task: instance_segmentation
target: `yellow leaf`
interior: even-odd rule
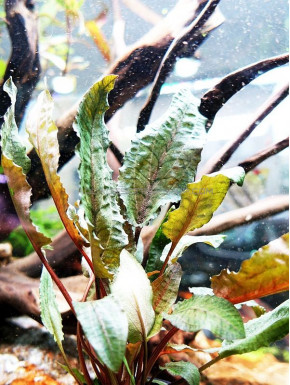
[[[213,176],[203,176],[199,182],[191,183],[187,185],[187,189],[182,193],[180,207],[169,214],[168,221],[163,224],[163,232],[167,238],[171,239],[173,244],[176,244],[181,238],[185,234],[208,223],[216,209],[220,206],[230,186],[231,179],[224,175],[220,174]]]
[[[111,61],[111,54],[109,45],[104,35],[98,25],[96,21],[92,20],[85,22],[85,25],[88,31],[93,39],[95,43],[102,55],[105,60],[109,62]]]

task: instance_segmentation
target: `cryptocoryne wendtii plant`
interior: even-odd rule
[[[39,232],[30,219],[29,213],[31,189],[26,179],[30,166],[25,147],[19,138],[14,116],[16,89],[10,79],[4,86],[11,98],[12,104],[6,114],[2,130],[2,163],[14,204],[22,224],[34,248],[44,265],[40,285],[41,312],[42,322],[53,335],[64,357],[67,369],[79,384],[126,385],[165,384],[158,374],[164,370],[175,376],[181,376],[182,380],[172,380],[172,384],[186,382],[191,385],[199,384],[201,374],[206,368],[225,357],[258,349],[284,337],[288,332],[288,306],[285,302],[272,311],[264,314],[261,308],[257,310],[257,317],[244,325],[236,304],[288,289],[288,252],[287,247],[288,235],[283,236],[260,249],[248,260],[243,263],[238,274],[223,270],[220,275],[212,277],[212,290],[191,288],[192,298],[177,301],[182,271],[177,261],[185,249],[197,242],[205,242],[217,248],[224,240],[224,235],[194,236],[187,234],[209,222],[233,183],[242,185],[245,173],[241,166],[208,175],[195,182],[196,171],[206,138],[206,118],[199,113],[197,101],[188,90],[182,90],[175,95],[167,114],[145,128],[133,141],[125,157],[117,184],[112,179],[112,173],[107,163],[106,154],[109,146],[108,131],[104,123],[104,115],[107,108],[107,95],[114,85],[115,76],[111,75],[104,78],[91,87],[82,100],[73,126],[81,140],[76,151],[80,159],[79,173],[80,181],[80,202],[74,206],[68,204],[68,197],[57,173],[59,154],[56,126],[52,119],[53,100],[47,90],[42,92],[26,123],[29,139],[39,156],[52,197],[67,232],[83,256],[83,270],[89,281],[81,302],[74,301],[46,260],[45,251],[52,241]],[[223,340],[221,348],[209,352],[214,355],[212,360],[199,368],[189,361],[170,362],[156,372],[156,363],[160,355],[170,351],[180,352],[194,349],[190,346],[169,344],[169,340],[179,329],[191,332],[207,329]],[[80,368],[71,368],[62,345],[63,336],[62,322],[53,291],[53,281],[58,285],[77,320],[77,337]],[[161,224],[148,247],[143,245],[141,230],[157,218]],[[163,320],[169,321],[172,326],[149,357],[148,341],[162,329]],[[87,368],[84,353],[89,358],[96,377],[92,379]]]

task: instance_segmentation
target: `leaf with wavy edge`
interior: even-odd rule
[[[211,278],[211,285],[215,294],[228,300],[233,303],[239,303],[288,290],[289,288],[289,234],[286,234],[264,246],[254,253],[251,258],[242,262],[239,272],[231,272],[227,270],[222,270],[220,274]]]
[[[186,189],[181,195],[181,200],[180,207],[169,214],[168,221],[163,224],[163,232],[167,238],[171,239],[175,246],[184,234],[201,227],[205,224],[209,222],[215,212],[222,202],[232,182],[233,183],[241,184],[245,174],[244,170],[240,166],[220,172],[219,174],[205,175],[202,177],[200,181],[188,184]]]
[[[153,296],[152,289],[150,282],[142,266],[137,261],[125,248],[121,253],[120,260],[120,267],[111,285],[111,291],[119,301],[127,315],[129,326],[128,342],[135,343],[139,341],[144,341],[153,326],[155,315],[152,305]]]
[[[198,385],[200,382],[200,374],[198,368],[193,364],[190,362],[180,361],[178,362],[172,362],[166,363],[164,367],[158,367],[162,370],[165,370],[164,369],[174,376],[180,376],[190,385]]]
[[[124,156],[124,164],[120,170],[120,175],[118,184],[121,197],[127,209],[128,218],[134,226],[143,226],[152,218],[160,206],[166,203],[178,201],[181,193],[189,182],[195,179],[197,166],[200,160],[200,156],[205,140],[205,129],[206,119],[198,112],[198,103],[188,90],[182,90],[174,96],[170,107],[167,113],[157,121],[147,126],[143,132],[137,135],[136,139],[132,141],[131,148]]]
[[[99,300],[84,302],[73,302],[74,308],[76,312],[77,318],[81,325],[87,339],[93,347],[101,361],[110,369],[115,372],[117,372],[121,365],[125,354],[128,331],[128,323],[126,315],[119,304],[118,300],[114,296],[110,295]]]
[[[257,350],[262,347],[268,346],[272,343],[285,337],[289,332],[289,299],[272,311],[260,316],[261,317],[248,321],[245,325],[246,338],[229,342],[225,340],[219,353],[220,358],[224,358],[234,354],[241,354]]]
[[[195,332],[204,329],[208,329],[218,336],[224,339],[236,339],[245,337],[244,327],[242,319],[237,309],[229,302],[222,298],[209,295],[194,295],[193,297],[178,303],[171,314],[163,314],[164,318],[170,321],[171,324],[182,330],[190,332]]]
[[[31,202],[30,198],[32,194],[31,188],[26,179],[26,174],[30,168],[30,160],[26,154],[26,149],[18,135],[18,129],[15,121],[14,114],[17,89],[10,78],[5,84],[4,88],[11,98],[11,104],[4,117],[4,122],[2,126],[2,133],[1,140],[2,154],[1,163],[6,177],[12,200],[21,223],[33,246],[35,248],[40,252],[41,248],[51,243],[51,239],[39,232],[30,219],[30,210]]]
[[[26,126],[26,130],[29,135],[29,139],[36,151],[40,159],[47,183],[60,217],[69,235],[80,250],[85,243],[84,239],[79,233],[73,222],[68,216],[67,211],[73,209],[68,202],[68,196],[57,172],[60,154],[59,151],[59,146],[57,137],[58,129],[52,119],[52,113],[54,104],[51,96],[48,90],[44,90],[38,97],[37,102],[28,117]]]
[[[178,294],[178,290],[180,285],[182,274],[181,266],[177,263],[168,267],[164,274],[159,277],[152,282],[153,298],[153,308],[155,312],[155,321],[153,326],[148,337],[148,339],[160,331],[162,324],[163,317],[162,312],[168,313],[172,306],[175,302]]]
[[[74,127],[80,139],[80,143],[77,151],[81,161],[79,166],[81,199],[90,233],[90,240],[94,267],[96,276],[102,278],[111,278],[119,265],[120,255],[121,250],[128,244],[128,238],[123,228],[124,220],[120,213],[120,209],[117,203],[117,197],[115,185],[112,179],[112,171],[108,165],[106,156],[109,145],[108,132],[104,122],[104,114],[108,108],[107,95],[113,88],[116,76],[111,75],[105,77],[100,81],[94,84],[85,95],[79,107],[75,122]]]

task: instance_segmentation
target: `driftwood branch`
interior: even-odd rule
[[[252,170],[265,160],[274,155],[280,152],[289,146],[289,137],[286,138],[270,146],[254,155],[247,159],[239,163],[239,166],[243,167],[246,173]]]
[[[246,207],[230,211],[226,213],[218,215],[212,218],[212,220],[201,228],[193,231],[188,234],[190,235],[210,235],[219,234],[225,231],[241,225],[250,223],[257,220],[262,219],[287,210],[289,209],[289,200],[287,195],[278,195],[266,198],[252,204]]]
[[[161,87],[170,73],[178,57],[181,57],[186,47],[186,51],[190,46],[192,54],[205,38],[205,34],[201,32],[204,25],[215,10],[220,0],[210,0],[202,11],[192,23],[182,31],[181,36],[179,36],[172,42],[161,63],[155,78],[150,95],[140,113],[137,125],[137,132],[142,131],[148,123],[153,109],[160,93]]]
[[[199,175],[209,174],[217,171],[221,169],[224,165],[231,157],[232,155],[237,149],[253,131],[274,108],[288,95],[289,85],[285,85],[265,102],[260,108],[248,126],[232,141],[228,143],[219,151],[211,158],[206,163]]]
[[[257,62],[255,63],[237,70],[231,73],[224,78],[201,98],[201,102],[199,110],[206,117],[210,120],[213,120],[216,114],[228,100],[245,86],[257,77],[266,72],[277,67],[289,63],[289,54],[284,54]]]
[[[26,107],[30,99],[32,93],[39,79],[41,70],[38,49],[38,38],[37,19],[34,10],[34,2],[30,0],[6,0],[5,6],[7,25],[12,45],[12,51],[4,76],[4,82],[11,76],[18,90],[18,94],[15,113],[17,124],[21,121]],[[3,84],[0,87],[0,128],[3,122],[3,117],[7,109],[10,105],[10,98],[3,90]]]

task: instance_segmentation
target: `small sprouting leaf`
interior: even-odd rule
[[[128,218],[133,225],[143,226],[153,217],[160,206],[169,202],[174,202],[178,201],[181,193],[189,182],[194,180],[201,153],[205,140],[205,129],[206,119],[199,113],[197,101],[188,90],[182,90],[174,96],[167,114],[152,124],[148,125],[142,133],[138,134],[136,139],[131,143],[131,149],[125,154],[124,164],[120,170],[119,189],[121,197],[127,209]]]
[[[46,268],[43,265],[40,281],[40,286],[39,290],[40,294],[40,299],[41,319],[43,324],[46,328],[53,336],[58,346],[63,354],[63,350],[62,343],[64,336],[62,329],[62,320],[60,312],[57,305],[54,291],[53,286],[52,279]]]
[[[75,129],[80,138],[80,143],[78,147],[78,154],[81,160],[79,169],[80,177],[81,200],[85,211],[85,215],[90,231],[90,240],[92,251],[92,256],[95,272],[98,277],[107,278],[111,278],[119,265],[120,255],[121,250],[127,245],[128,239],[123,227],[124,221],[118,205],[115,184],[112,178],[112,171],[108,165],[107,160],[107,152],[109,145],[108,130],[104,122],[104,114],[108,108],[107,95],[112,90],[116,76],[111,75],[105,77],[100,81],[94,84],[85,95],[80,105],[74,126]]]
[[[121,308],[118,301],[111,295],[110,295],[100,300],[84,302],[73,302],[73,305],[76,312],[77,318],[81,325],[86,337],[96,352],[100,360],[109,368],[114,372],[118,371],[122,363],[124,357],[126,346],[128,331],[128,324],[126,314]]]
[[[29,115],[27,120],[26,129],[29,135],[29,139],[36,151],[40,159],[47,183],[56,207],[67,232],[80,249],[84,244],[84,240],[80,235],[73,222],[68,216],[67,211],[71,209],[68,200],[68,196],[57,172],[59,159],[60,155],[59,150],[59,146],[57,136],[58,130],[52,118],[53,106],[53,100],[48,90],[44,90],[39,96],[36,104]]]
[[[198,385],[200,381],[200,374],[198,368],[193,364],[190,362],[180,361],[178,362],[172,362],[166,363],[164,367],[160,367],[161,370],[165,370],[164,369],[174,376],[180,376],[190,385]]]
[[[196,243],[201,243],[199,242],[205,243],[215,248],[219,247],[220,245],[224,240],[226,236],[224,235],[216,235],[200,236],[196,236],[184,235],[180,240],[176,246],[170,258],[171,262],[175,262],[179,258],[188,247]],[[171,247],[172,243],[171,243],[167,245],[166,246],[163,251],[161,256],[161,260],[164,261]]]
[[[163,317],[162,312],[168,313],[172,306],[175,302],[178,294],[178,291],[182,275],[182,271],[180,266],[177,262],[176,264],[169,266],[163,275],[154,280],[152,284],[153,294],[153,306],[156,316],[155,320],[154,325],[151,330],[149,337],[151,337],[160,331],[162,324]]]
[[[285,337],[289,332],[289,299],[275,309],[255,319],[248,321],[245,325],[246,338],[229,342],[225,341],[222,346],[219,355],[224,358],[234,354],[241,354],[257,350],[259,348],[268,346],[272,343]]]
[[[234,304],[269,295],[281,292],[289,289],[289,234],[286,234],[262,247],[249,259],[242,262],[239,272],[230,272],[224,269],[219,275],[211,277],[213,291],[217,296],[225,298]]]
[[[129,330],[128,341],[134,343],[145,339],[153,326],[155,315],[152,305],[153,294],[150,282],[143,268],[129,252],[125,250],[122,250],[120,258],[120,265],[119,270],[115,275],[114,281],[111,286],[111,292],[117,297],[126,313],[129,325]]]
[[[190,332],[195,332],[202,329],[208,329],[221,338],[231,340],[239,338],[244,338],[245,335],[243,321],[237,309],[229,302],[219,297],[207,295],[194,295],[193,297],[178,303],[174,308],[173,312],[169,315],[163,313],[163,317],[171,322],[173,325],[182,330]]]
[[[172,240],[175,244],[188,232],[201,227],[205,224],[209,222],[215,212],[222,202],[229,188],[231,183],[237,181],[241,182],[245,174],[244,170],[240,167],[236,167],[216,175],[204,175],[200,181],[188,184],[186,189],[181,195],[181,200],[180,207],[169,214],[169,219],[163,226],[163,231],[166,237]]]

